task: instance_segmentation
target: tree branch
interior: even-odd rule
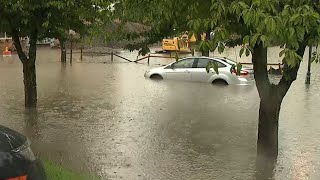
[[[7,18],[7,20],[9,24],[11,31],[12,36],[15,46],[16,49],[20,60],[21,60],[22,63],[25,63],[28,59],[25,53],[23,52],[21,44],[19,37],[19,34],[17,30],[13,25],[12,20],[11,22],[10,18]]]
[[[278,92],[278,97],[279,95],[282,100],[288,91],[292,83],[296,80],[298,71],[300,67],[300,61],[295,67],[291,68],[286,64],[288,63],[284,63],[284,73],[286,73],[286,75],[287,76],[283,75],[279,83],[276,87]],[[303,58],[305,52],[306,44],[304,41],[300,46],[298,50],[297,49],[297,54]]]
[[[262,99],[268,98],[271,88],[271,86],[268,75],[267,68],[267,48],[262,46],[264,45],[262,43],[258,43],[260,44],[257,44],[253,47],[252,60],[254,72],[254,76],[256,83],[257,88],[259,93],[260,99],[264,100]]]
[[[18,33],[16,29],[12,29],[11,32],[12,30],[12,37],[14,41],[15,47],[17,51],[19,57],[22,63],[25,63],[28,59],[25,53],[23,52],[21,44]]]

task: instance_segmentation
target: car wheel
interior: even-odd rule
[[[155,80],[163,80],[163,77],[161,75],[155,74],[156,75],[152,75],[151,74],[150,79]]]
[[[213,81],[212,84],[214,85],[223,86],[227,86],[228,84],[225,80],[219,79],[217,79]]]

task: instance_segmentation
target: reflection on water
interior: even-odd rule
[[[37,67],[39,98],[39,106],[37,111],[25,110],[23,100],[22,66],[17,57],[13,55],[11,65],[1,58],[0,63],[0,123],[23,133],[33,140],[33,150],[41,157],[69,167],[78,172],[89,171],[97,174],[106,179],[178,179],[256,179],[256,143],[259,99],[255,86],[239,86],[217,87],[202,83],[154,82],[143,78],[144,72],[151,67],[169,63],[171,59],[151,59],[151,65],[129,63],[116,59],[114,64],[109,63],[111,57],[85,57],[83,63],[66,64],[62,66],[59,62],[59,50],[40,49],[38,56]],[[279,154],[274,171],[265,171],[269,177],[280,180],[285,179],[320,179],[320,157],[320,128],[318,120],[320,104],[319,83],[319,68],[315,64],[312,70],[312,84],[309,88],[304,85],[306,62],[304,62],[299,73],[299,77],[284,100],[280,117]],[[137,55],[122,51],[123,56],[135,59]],[[231,57],[235,50],[229,50],[223,55]],[[270,53],[270,59],[277,61],[276,53]]]

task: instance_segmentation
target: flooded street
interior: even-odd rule
[[[59,49],[40,48],[37,60],[38,110],[29,112],[24,107],[24,100],[22,66],[15,54],[11,59],[0,58],[0,124],[16,130],[26,135],[33,141],[32,148],[43,159],[51,160],[75,171],[96,174],[103,179],[154,180],[192,180],[223,179],[246,180],[255,178],[256,145],[258,120],[259,97],[255,86],[238,86],[216,87],[209,84],[166,81],[156,82],[144,78],[144,72],[150,68],[169,63],[171,59],[151,59],[149,67],[144,60],[137,64],[126,62],[117,58],[114,63],[110,63],[110,56],[94,57],[86,57],[82,63],[76,62],[72,64],[61,65]],[[320,71],[319,64],[313,64],[310,88],[304,84],[307,65],[306,55],[297,79],[289,91],[283,102],[280,116],[279,135],[279,154],[274,179],[315,180],[320,179],[320,92]],[[269,53],[270,62],[279,63],[278,49],[272,49]],[[137,53],[121,52],[122,56],[135,60]],[[235,57],[235,50],[230,50],[220,56]],[[250,58],[244,58],[238,61],[248,62]]]

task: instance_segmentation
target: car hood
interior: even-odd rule
[[[153,71],[162,70],[167,67],[167,66],[168,65],[154,68],[148,70],[149,72]]]

